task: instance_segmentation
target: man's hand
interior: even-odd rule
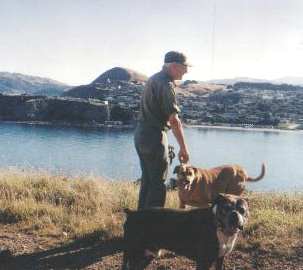
[[[182,163],[187,163],[189,159],[189,153],[184,139],[184,135],[182,125],[177,113],[173,113],[170,117],[169,120],[173,133],[180,147],[179,154],[178,152],[179,161]]]
[[[178,156],[180,163],[187,163],[189,159],[189,154],[187,148],[180,148],[178,155]]]

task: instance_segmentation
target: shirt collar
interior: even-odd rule
[[[176,84],[174,80],[170,75],[168,72],[167,68],[164,66],[163,67],[161,72],[165,75],[164,76],[168,78],[168,80],[174,84],[175,87],[176,85]]]

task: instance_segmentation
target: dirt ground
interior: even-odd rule
[[[8,249],[12,254],[12,256],[0,256],[0,270],[14,270],[41,269],[45,270],[58,269],[100,269],[113,270],[121,268],[122,256],[122,239],[118,238],[102,241],[98,240],[94,235],[72,241],[67,244],[60,244],[64,240],[64,236],[60,237],[56,236],[50,236],[44,237],[20,231],[13,225],[0,225],[0,248]],[[235,270],[260,269],[269,270],[286,270],[290,269],[303,270],[303,244],[301,240],[301,243],[294,243],[293,252],[283,255],[274,253],[269,250],[260,249],[256,248],[252,249],[242,249],[236,248],[225,262],[226,269]],[[166,257],[161,259],[154,259],[150,265],[145,269],[149,270],[191,270],[195,269],[195,263],[183,257],[175,257],[173,253],[168,253]]]

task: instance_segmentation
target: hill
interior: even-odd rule
[[[146,80],[147,80],[147,76],[141,74],[135,71],[128,69],[119,67],[115,67],[103,73],[98,77],[94,81],[87,85],[83,85],[75,87],[63,93],[62,96],[66,96],[82,98],[96,98],[100,99],[113,101],[117,101],[116,96],[130,96],[134,98],[138,98],[142,90]]]
[[[82,98],[95,98],[109,100],[111,102],[118,103],[121,101],[121,97],[126,96],[133,101],[139,102],[140,97],[147,79],[147,76],[143,75],[138,72],[132,70],[119,67],[115,67],[107,71],[102,74],[90,84],[75,87],[63,93],[63,96],[68,96]],[[178,95],[185,96],[193,96],[224,89],[224,85],[220,85],[192,80],[188,80],[183,82],[181,81],[177,83],[176,92]]]
[[[92,84],[99,83],[108,83],[116,81],[120,81],[139,82],[144,82],[147,80],[147,76],[144,75],[140,73],[130,69],[119,67],[115,67],[105,72],[92,82]]]
[[[233,89],[237,90],[241,89],[244,90],[248,90],[252,89],[257,90],[272,90],[279,91],[277,90],[284,91],[303,91],[303,87],[302,86],[286,84],[275,84],[269,83],[263,82],[265,83],[259,82],[260,83],[242,82],[238,82],[233,85]]]
[[[8,95],[19,95],[24,94],[33,95],[56,96],[60,96],[63,92],[71,87],[71,86],[62,83],[57,81],[46,78],[35,76],[31,76],[18,73],[0,72],[0,93]]]
[[[218,79],[209,80],[206,82],[211,83],[219,84],[230,85],[234,85],[236,83],[240,82],[257,83],[271,83],[271,81],[263,79],[259,79],[246,77],[238,77],[234,78]]]
[[[226,86],[218,84],[204,82],[192,80],[188,80],[179,84],[176,89],[176,93],[179,95],[184,96],[190,96],[203,95],[203,94],[215,92],[221,90]]]
[[[298,85],[303,86],[303,77],[295,77],[291,76],[289,77],[285,77],[274,80],[275,83],[278,83],[282,84],[281,83],[294,85]]]
[[[296,86],[303,86],[303,77],[284,77],[272,80],[261,79],[246,77],[236,77],[236,78],[216,79],[210,80],[206,82],[210,83],[221,84],[229,85],[233,85],[236,83],[242,82],[251,83],[260,83],[279,84],[284,84]]]

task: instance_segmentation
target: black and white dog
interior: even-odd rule
[[[154,208],[143,210],[133,211],[126,209],[127,217],[124,226],[124,241],[123,270],[130,269],[144,269],[150,262],[152,258],[145,255],[162,249],[166,249],[187,257],[196,261],[198,270],[208,270],[211,266],[215,264],[217,270],[223,269],[223,261],[225,256],[232,251],[239,232],[242,230],[248,218],[248,205],[245,199],[238,196],[227,194],[219,194],[210,209],[201,209],[199,208],[187,210],[158,208]]]

